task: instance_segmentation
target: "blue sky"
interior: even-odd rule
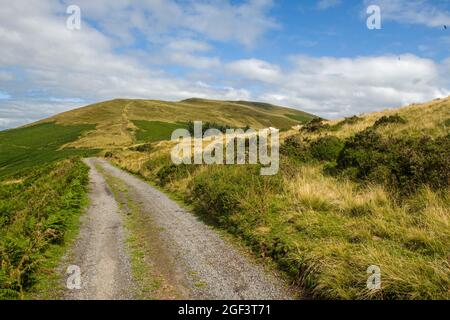
[[[276,0],[101,0],[93,1],[19,0],[0,5],[0,129],[10,128],[88,103],[120,97],[177,100],[192,97],[223,99],[240,99],[264,101],[304,110],[329,118],[334,118],[429,100],[450,95],[450,0],[306,0],[302,1]],[[74,4],[81,9],[81,30],[70,30],[66,27],[67,7]],[[366,25],[368,5],[378,5],[381,11],[381,30],[369,30]]]

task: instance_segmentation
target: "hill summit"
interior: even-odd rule
[[[33,124],[52,123],[65,126],[74,125],[95,125],[95,129],[85,133],[77,140],[71,143],[70,146],[80,148],[109,148],[130,146],[138,141],[140,137],[147,135],[152,141],[151,132],[156,135],[153,140],[164,140],[170,138],[170,134],[175,128],[186,125],[190,121],[200,121],[226,125],[237,128],[249,126],[256,129],[272,126],[282,129],[287,129],[304,122],[311,120],[314,116],[305,112],[266,103],[243,101],[230,101],[208,100],[196,98],[192,98],[183,101],[173,102],[150,100],[118,99],[98,103],[59,114]]]

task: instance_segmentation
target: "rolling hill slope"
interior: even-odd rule
[[[54,122],[59,125],[68,125],[91,124],[96,125],[96,129],[89,132],[69,146],[80,148],[111,148],[128,146],[136,142],[136,136],[139,135],[139,130],[149,130],[149,126],[155,125],[155,132],[163,127],[183,127],[187,122],[196,120],[206,122],[212,122],[233,127],[241,127],[250,126],[256,129],[271,126],[283,129],[288,129],[302,122],[306,122],[314,117],[313,115],[297,110],[262,103],[241,101],[237,102],[229,101],[207,100],[194,98],[176,102],[170,102],[151,100],[134,100],[118,99],[99,103],[66,112],[44,120],[38,123]],[[153,122],[145,125],[144,121]],[[166,139],[170,138],[169,134]]]
[[[152,142],[170,139],[171,132],[177,128],[186,127],[188,122],[197,120],[235,127],[244,127],[248,125],[254,128],[273,126],[283,129],[288,129],[295,125],[313,118],[314,116],[301,111],[285,108],[263,103],[241,101],[237,102],[196,99],[190,99],[178,102],[168,102],[152,100],[135,100],[117,99],[91,105],[59,114],[54,116],[20,128],[0,132],[0,178],[16,173],[31,167],[67,157],[73,155],[91,155],[101,150],[128,147],[136,143],[145,142]]]

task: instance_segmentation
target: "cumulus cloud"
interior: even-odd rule
[[[0,10],[0,48],[9,48],[0,54],[0,67],[20,69],[21,78],[16,79],[9,73],[4,71],[0,72],[0,87],[5,89],[15,98],[22,97],[24,102],[32,103],[31,99],[24,99],[30,95],[30,88],[37,88],[41,96],[54,97],[58,99],[69,97],[81,98],[87,101],[124,97],[179,99],[195,96],[241,96],[248,96],[240,89],[236,89],[226,86],[215,88],[206,88],[191,82],[187,79],[180,79],[157,68],[146,65],[131,55],[115,53],[115,42],[105,34],[83,22],[81,31],[70,31],[65,26],[65,5],[53,2],[32,0],[30,1],[14,1]],[[203,42],[189,39],[177,41],[170,38],[163,47],[162,54],[167,63],[178,63],[185,66],[200,68],[211,68],[220,64],[218,58],[197,56],[196,52],[209,50],[209,46]],[[104,8],[97,2],[86,2],[86,6],[95,14],[114,14],[114,10],[110,12],[106,9],[116,9],[116,6],[130,4],[130,1],[104,2]],[[165,1],[148,1],[149,4],[159,4],[162,11],[166,10]],[[267,5],[267,1],[252,1],[247,5]],[[163,21],[165,16],[156,9],[156,13]],[[81,10],[83,15],[87,10]]]
[[[227,65],[227,69],[235,74],[239,75],[245,78],[252,80],[256,80],[264,82],[273,83],[279,82],[281,79],[281,75],[280,68],[276,65],[271,64],[265,61],[257,59],[247,59],[243,60],[239,60],[231,62]]]
[[[215,0],[188,0],[183,2],[172,0],[121,0],[117,1],[103,0],[78,0],[76,4],[81,7],[84,15],[89,18],[95,19],[103,32],[113,36],[122,41],[128,42],[132,41],[134,31],[138,30],[151,42],[164,42],[169,35],[175,30],[196,33],[210,40],[223,41],[236,41],[247,46],[253,46],[263,35],[266,31],[279,26],[267,13],[272,6],[272,0],[248,0],[241,3],[235,3],[231,1]],[[63,1],[67,4],[71,4],[71,1]]]
[[[438,66],[434,61],[412,55],[392,56],[345,58],[297,56],[291,57],[291,64],[287,70],[281,70],[275,66],[271,65],[269,70],[277,70],[281,77],[259,76],[258,72],[254,73],[255,63],[250,60],[247,67],[241,66],[240,70],[248,70],[238,74],[252,80],[265,81],[267,84],[260,98],[265,101],[297,107],[327,117],[334,117],[366,112],[388,107],[393,107],[415,102],[425,101],[450,95],[450,84],[444,71],[444,66],[448,65],[449,59]],[[265,65],[261,60],[256,65]],[[240,64],[246,63],[242,60]]]
[[[4,103],[0,103],[0,130],[21,126],[55,114],[56,113],[63,112],[83,105],[80,103],[65,101],[49,101],[31,100],[33,101],[25,100],[9,100]]]
[[[390,20],[408,24],[419,24],[431,27],[443,27],[443,25],[450,25],[450,12],[439,6],[435,1],[425,0],[365,0],[365,5],[376,5],[380,6],[381,10],[382,19]]]
[[[10,81],[14,79],[14,77],[12,73],[3,71],[0,71],[0,81]]]
[[[157,45],[156,55],[160,63],[177,64],[189,67],[206,68],[218,66],[220,62],[216,57],[198,55],[197,52],[206,52],[212,47],[206,42],[193,39],[193,31],[209,39],[240,42],[250,46],[269,29],[276,25],[265,13],[273,3],[269,0],[250,0],[237,5],[226,1],[188,1],[183,4],[172,0],[162,0],[77,1],[82,13],[82,31],[71,31],[65,28],[65,14],[66,4],[35,0],[25,1],[18,0],[4,6],[0,12],[0,46],[5,49],[0,56],[0,66],[19,66],[27,71],[33,82],[43,85],[50,91],[52,86],[71,88],[76,89],[58,93],[73,95],[78,92],[88,92],[119,94],[125,91],[132,95],[148,90],[148,96],[167,86],[172,89],[184,84],[156,69],[151,69],[129,55],[114,54],[117,43],[107,35],[112,34],[133,41],[132,32],[139,31],[146,37],[147,41]],[[87,22],[91,19],[95,20],[100,29],[94,29]],[[177,29],[177,37],[169,33],[178,27],[186,31]],[[6,74],[0,72],[0,80],[6,80]],[[148,51],[153,54],[155,46]],[[188,33],[184,38],[178,35]]]

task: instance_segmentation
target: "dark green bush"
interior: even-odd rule
[[[415,189],[420,185],[424,184],[429,186],[434,189],[448,188],[450,180],[450,135],[435,139],[426,136],[416,139],[408,139],[400,140],[395,149],[395,161],[397,167],[394,173],[399,186],[406,189],[410,188]]]
[[[230,183],[223,179],[224,177],[220,175],[220,172],[214,172],[211,177],[199,176],[194,179],[192,190],[192,198],[196,211],[202,214],[206,214],[215,220],[226,225],[228,217],[232,214],[238,211],[242,194],[243,185],[235,180],[234,183]]]
[[[206,122],[202,123],[202,135],[204,135],[207,130],[210,129],[216,129],[225,134],[228,129],[234,129],[234,130],[238,129],[242,129],[246,131],[252,128],[248,125],[242,128],[231,127],[231,126],[225,124],[221,124],[213,122]],[[191,135],[194,135],[194,122],[190,121],[187,124],[187,128]]]
[[[112,158],[113,156],[113,152],[109,151],[105,152],[105,153],[104,157],[107,158]]]
[[[232,129],[232,127],[228,125],[215,123],[216,122],[205,122],[203,123],[202,124],[202,135],[209,129],[216,129],[223,133],[225,133],[227,129]],[[190,121],[189,123],[188,121],[188,126],[187,128],[191,135],[194,135],[194,122]]]
[[[171,163],[163,166],[159,169],[156,175],[158,179],[161,186],[164,186],[172,181],[184,178],[193,173],[196,169],[198,165],[187,164],[183,164],[178,165]]]
[[[364,119],[355,115],[354,116],[348,117],[334,125],[330,127],[330,130],[335,131],[339,130],[340,129],[345,125],[354,125]]]
[[[334,136],[325,136],[319,138],[315,140],[310,143],[310,152],[315,159],[323,161],[335,161],[343,148],[344,144],[340,139]]]
[[[312,160],[311,152],[310,154],[309,149],[308,145],[309,141],[304,139],[298,135],[294,135],[286,138],[284,142],[280,147],[280,152],[281,154],[294,159],[299,160],[304,162]]]
[[[449,186],[450,176],[450,135],[435,139],[425,136],[418,138],[405,137],[401,138],[384,138],[373,130],[368,129],[347,140],[337,159],[336,170],[358,180],[368,181],[390,185],[404,195],[415,191],[422,185],[427,185],[434,189],[445,188]]]
[[[230,219],[232,215],[245,213],[247,209],[254,214],[245,214],[246,219],[263,219],[256,214],[256,206],[261,204],[262,199],[267,199],[271,194],[281,192],[283,188],[281,177],[277,176],[264,177],[260,175],[260,166],[256,165],[228,166],[219,166],[209,166],[207,170],[195,176],[190,186],[190,199],[194,206],[194,210],[200,214],[205,215],[212,220],[229,228],[232,232],[239,233],[239,228],[236,224],[236,220]],[[240,227],[244,228],[244,222]]]
[[[381,135],[372,130],[366,130],[348,139],[345,143],[343,148],[338,157],[337,162],[337,169],[341,171],[352,171],[351,177],[357,179],[366,179],[376,167],[381,163],[386,163],[387,148],[383,143]]]
[[[345,118],[345,119],[338,123],[338,124],[342,126],[343,125],[354,125],[364,119],[355,115],[354,116],[348,117]]]
[[[373,126],[373,128],[375,128],[389,124],[403,124],[407,122],[406,120],[397,114],[389,116],[383,116],[376,121]]]
[[[335,161],[337,158],[344,145],[343,141],[334,136],[328,136],[320,137],[312,141],[305,139],[297,135],[286,137],[285,142],[281,145],[280,150],[281,154],[294,159],[304,162],[315,160],[324,161]]]
[[[310,132],[310,133],[314,132],[318,132],[325,129],[329,129],[331,127],[327,124],[325,124],[323,123],[324,119],[320,118],[313,118],[313,119],[304,125],[301,129],[303,131]]]

